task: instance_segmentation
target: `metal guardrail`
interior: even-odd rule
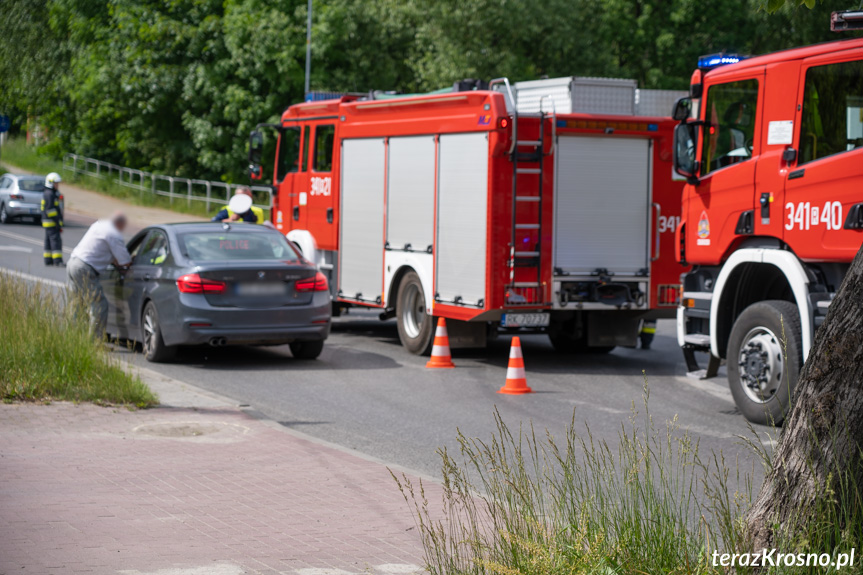
[[[204,202],[208,212],[211,204],[227,205],[236,188],[249,187],[252,191],[256,206],[268,210],[272,208],[272,188],[262,186],[245,186],[218,182],[161,175],[126,167],[71,153],[65,153],[63,163],[63,170],[86,176],[113,181],[119,185],[147,193],[168,197],[171,204],[176,199],[185,199],[188,206],[193,201]],[[264,197],[266,202],[259,203]]]

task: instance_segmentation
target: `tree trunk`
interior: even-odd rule
[[[775,525],[793,529],[796,521],[811,518],[816,497],[837,484],[836,469],[854,471],[858,475],[856,485],[863,485],[860,461],[860,446],[863,441],[863,247],[861,247],[847,274],[822,326],[817,331],[813,345],[796,385],[794,403],[774,453],[773,466],[747,516],[748,533],[753,550],[770,549],[776,541]],[[847,502],[836,500],[836,505],[843,506]],[[837,500],[842,495],[836,490]]]

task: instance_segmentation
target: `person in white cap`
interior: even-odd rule
[[[232,222],[241,221],[249,223],[262,224],[265,222],[264,213],[262,209],[252,205],[252,192],[250,188],[246,187],[241,187],[237,189],[228,206],[224,208],[211,219],[215,222],[226,221]]]
[[[58,185],[62,180],[59,174],[52,172],[45,177],[43,196],[41,203],[41,220],[45,235],[43,255],[45,266],[63,266],[62,240],[63,220],[62,209],[60,203],[60,194]]]

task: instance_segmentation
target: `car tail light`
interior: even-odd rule
[[[176,283],[179,291],[183,293],[221,294],[225,292],[226,285],[225,282],[218,281],[202,278],[197,274],[186,274],[177,279]]]
[[[328,291],[328,284],[326,276],[322,272],[317,272],[317,274],[313,277],[298,280],[295,284],[295,290],[298,292],[311,292]]]
[[[24,200],[24,198],[23,194],[14,194],[14,193],[10,195],[10,199],[13,200]]]

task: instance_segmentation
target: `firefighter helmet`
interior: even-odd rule
[[[61,177],[57,172],[52,172],[46,176],[44,183],[45,187],[54,187],[58,183],[63,182]]]

